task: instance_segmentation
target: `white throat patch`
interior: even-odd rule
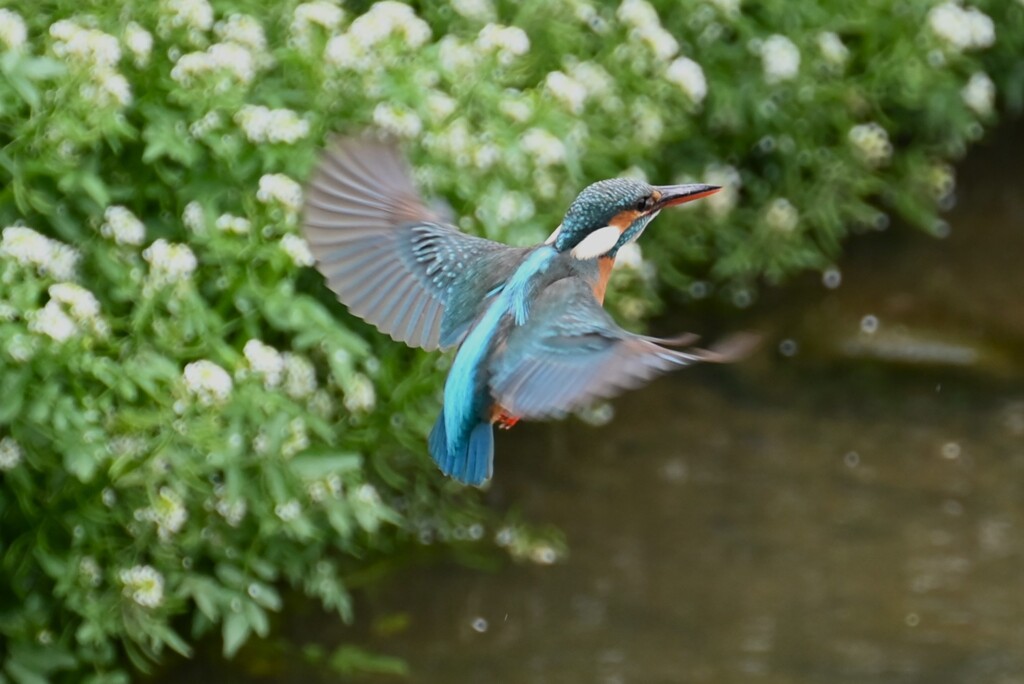
[[[606,226],[592,232],[572,249],[572,256],[580,260],[592,259],[608,253],[618,242],[622,234],[621,230],[615,226]]]
[[[557,239],[562,230],[562,226],[560,223],[559,225],[544,242],[545,245],[550,245],[554,243]]]

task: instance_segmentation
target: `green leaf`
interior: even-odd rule
[[[328,660],[328,665],[335,673],[345,676],[368,674],[377,674],[401,676],[408,676],[409,668],[405,661],[396,657],[373,653],[352,645],[343,645],[334,651]]]
[[[223,623],[222,627],[223,649],[223,655],[227,658],[232,658],[248,638],[251,632],[251,627],[245,615],[240,612],[234,612],[229,614]]]

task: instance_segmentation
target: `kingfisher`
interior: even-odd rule
[[[632,333],[619,326],[602,306],[617,251],[638,238],[661,210],[712,195],[721,187],[703,184],[653,185],[626,177],[600,181],[586,187],[572,202],[560,224],[543,244],[518,248],[461,232],[445,212],[426,203],[417,190],[403,155],[391,141],[365,134],[330,139],[308,184],[303,217],[303,231],[326,284],[349,310],[398,342],[427,350],[458,348],[444,386],[443,408],[428,438],[429,453],[445,475],[479,487],[493,475],[494,425],[508,429],[520,419],[553,419],[638,386],[660,374],[698,362],[730,360],[730,353],[690,348],[694,335],[665,340]]]

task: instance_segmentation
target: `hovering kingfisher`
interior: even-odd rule
[[[444,387],[443,409],[429,436],[429,452],[444,473],[466,484],[480,485],[493,475],[493,424],[508,428],[520,419],[555,418],[638,385],[661,373],[701,361],[724,361],[727,353],[666,348],[692,343],[693,335],[670,340],[633,334],[619,327],[601,306],[617,251],[638,237],[662,209],[711,195],[721,188],[702,184],[654,186],[632,179],[609,179],[587,186],[571,204],[561,224],[542,245],[514,247],[462,233],[442,213],[429,207],[417,192],[403,157],[392,144],[366,136],[334,138],[324,153],[308,187],[304,218],[305,235],[328,286],[351,311],[398,341],[427,350],[459,346]]]

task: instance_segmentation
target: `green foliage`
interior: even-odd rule
[[[847,231],[887,225],[890,213],[940,233],[936,212],[954,189],[949,166],[993,119],[993,93],[1019,108],[1024,86],[1024,6],[1007,2],[978,3],[995,21],[994,42],[981,12],[918,0],[851,3],[715,2],[597,4],[471,0],[411,8],[395,3],[265,3],[248,0],[56,1],[0,10],[0,249],[0,653],[0,680],[125,682],[122,655],[142,669],[168,649],[186,655],[194,638],[219,629],[226,656],[269,629],[282,583],[297,588],[348,620],[352,612],[345,578],[413,539],[425,543],[480,539],[496,522],[472,495],[442,481],[424,454],[423,438],[436,412],[444,362],[400,349],[344,313],[309,271],[309,253],[297,232],[301,185],[327,132],[377,126],[406,139],[424,190],[448,199],[467,230],[523,245],[544,239],[582,184],[628,170],[657,182],[696,179],[727,184],[727,190],[685,212],[661,218],[643,239],[668,284],[698,296],[708,279],[745,298],[754,280],[829,265]],[[546,564],[558,557],[553,547],[516,525],[494,535],[512,555]],[[342,648],[335,666],[398,671],[401,666]],[[641,261],[617,276],[633,293],[651,282]],[[633,294],[617,300],[628,319],[646,314],[645,300]]]

